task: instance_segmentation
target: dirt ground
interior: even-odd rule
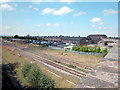
[[[45,53],[45,54],[57,57],[68,59],[73,61],[82,63],[87,64],[92,66],[96,66],[96,65],[99,61],[101,57],[95,56],[81,55],[76,54],[68,52],[58,50],[49,48],[50,47],[47,48],[43,47],[45,48],[38,46],[40,47],[36,46],[37,47],[33,46],[29,45],[31,46],[28,46],[28,49],[31,49],[35,51]]]

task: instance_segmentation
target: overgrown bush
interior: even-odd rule
[[[31,64],[27,64],[27,63],[23,66],[22,71],[22,73],[24,77],[26,77],[30,70],[32,66]]]
[[[96,53],[100,53],[101,51],[100,47],[97,47],[96,49]]]
[[[108,49],[106,48],[101,52],[104,53],[108,53]]]
[[[25,78],[28,82],[33,88],[39,88],[37,89],[42,88],[54,88],[54,81],[44,73],[42,72],[41,71],[37,65],[35,64],[25,64],[22,69],[22,73]]]
[[[54,60],[54,62],[58,63],[62,63],[59,61]]]
[[[74,65],[70,65],[72,64],[68,65],[68,67],[75,68],[77,67]]]
[[[72,49],[72,50],[82,52],[87,52],[100,53],[108,53],[108,51],[106,47],[104,50],[101,50],[101,48],[96,46],[92,47],[85,46],[75,45],[74,45]]]

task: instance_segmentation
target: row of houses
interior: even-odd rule
[[[90,35],[86,36],[88,37],[79,37],[81,36],[76,37],[72,36],[73,37],[67,36],[61,36],[63,35],[57,36],[36,36],[32,37],[34,36],[29,36],[29,38],[23,39],[17,38],[17,39],[12,37],[10,38],[9,36],[9,40],[16,41],[20,41],[26,43],[40,44],[44,43],[50,45],[56,45],[62,47],[65,45],[69,45],[67,46],[72,45],[91,45],[89,46],[93,45],[91,46],[97,45],[102,47],[103,45],[103,47],[107,45],[108,45],[108,46],[113,44],[117,42],[118,42],[118,38],[120,41],[120,38],[118,37],[108,37],[104,34],[92,34]]]
[[[94,35],[89,35],[86,37],[79,37],[81,36],[76,37],[64,36],[45,36],[41,37],[48,41],[51,41],[65,43],[71,43],[79,45],[85,45],[92,44],[96,44],[101,40],[104,38],[107,38],[107,36],[103,34],[92,34]]]

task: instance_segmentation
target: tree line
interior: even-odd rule
[[[93,47],[84,46],[78,45],[74,45],[72,49],[72,50],[82,52],[87,52],[100,53],[108,53],[108,49],[106,47],[103,51],[100,47],[95,46]]]

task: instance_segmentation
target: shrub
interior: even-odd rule
[[[96,53],[100,53],[101,50],[100,47],[97,47],[96,49]]]
[[[108,53],[108,49],[106,48],[101,52],[104,53]]]
[[[64,51],[67,53],[67,50]]]
[[[25,64],[22,69],[22,74],[25,78],[29,72],[30,68],[31,70],[32,65],[30,64]]]
[[[22,69],[23,76],[25,73],[25,78],[28,82],[33,88],[39,88],[37,89],[42,88],[54,88],[54,81],[44,73],[42,72],[41,71],[37,65],[35,64],[25,64],[23,68]],[[27,70],[27,72],[24,71]],[[28,69],[29,67],[29,71]]]
[[[66,66],[73,68],[77,68],[76,67],[75,65],[70,65],[72,64]]]
[[[84,47],[84,52],[88,52],[88,47]]]
[[[32,86],[36,86],[39,80],[38,77],[42,75],[41,74],[38,68],[39,67],[32,66],[32,67],[27,75],[26,80],[27,78],[28,83],[32,84]]]
[[[59,61],[53,60],[57,63],[62,63]]]
[[[92,47],[85,46],[75,45],[77,46],[73,46],[72,50],[82,52],[91,52],[98,53],[102,53],[101,49],[99,49],[101,48],[96,46]],[[106,49],[102,52],[107,52],[107,49]]]

